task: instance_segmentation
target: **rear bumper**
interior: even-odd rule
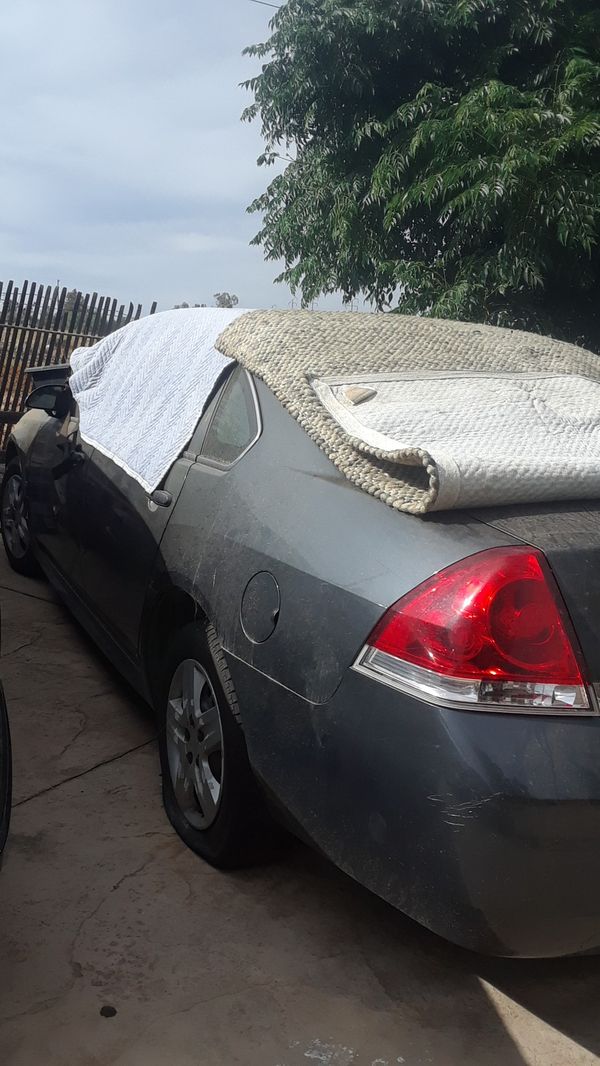
[[[275,701],[268,681],[238,663],[232,665],[240,699],[251,757],[259,774],[319,848],[351,876],[424,925],[457,944],[485,953],[540,957],[600,950],[600,718],[535,717],[434,708],[351,671],[329,704],[313,707],[279,688]],[[254,688],[251,704],[240,689]],[[260,708],[255,718],[246,708]]]

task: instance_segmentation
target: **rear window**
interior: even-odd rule
[[[201,453],[203,457],[229,466],[238,459],[254,441],[258,432],[258,421],[253,393],[247,374],[242,368],[238,367],[233,373],[226,386],[215,411],[202,446]]]

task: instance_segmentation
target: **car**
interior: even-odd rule
[[[8,441],[1,507],[3,540],[12,567],[26,575],[41,569],[122,676],[156,709],[164,802],[169,819],[185,843],[208,862],[223,868],[254,860],[269,845],[273,814],[353,878],[426,927],[459,945],[495,955],[544,957],[600,949],[600,639],[600,506],[595,502],[525,505],[414,516],[390,508],[346,479],[260,379],[233,362],[199,419],[195,432],[157,490],[152,493],[79,435],[78,412],[66,379],[39,384]]]

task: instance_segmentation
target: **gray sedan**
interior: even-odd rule
[[[10,562],[23,574],[41,568],[111,661],[157,711],[165,811],[182,839],[207,862],[226,868],[257,858],[271,838],[273,814],[328,856],[343,870],[416,920],[457,943],[490,953],[545,956],[600,948],[600,728],[595,683],[600,677],[600,525],[597,505],[515,508],[417,518],[393,511],[346,480],[261,382],[236,365],[203,412],[192,438],[157,491],[151,494],[79,437],[77,412],[66,382],[43,385],[31,394],[27,412],[11,433],[1,499],[2,533]]]

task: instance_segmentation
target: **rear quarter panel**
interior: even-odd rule
[[[262,437],[240,462],[225,473],[196,463],[191,469],[161,545],[162,562],[179,586],[192,594],[215,625],[226,651],[311,702],[324,703],[331,697],[384,609],[435,571],[475,551],[513,541],[513,537],[461,514],[420,518],[398,513],[352,485],[333,465],[261,382],[256,382],[263,423]],[[274,634],[262,644],[252,643],[245,634],[240,621],[240,605],[249,578],[261,571],[272,573],[279,586],[282,604]]]

